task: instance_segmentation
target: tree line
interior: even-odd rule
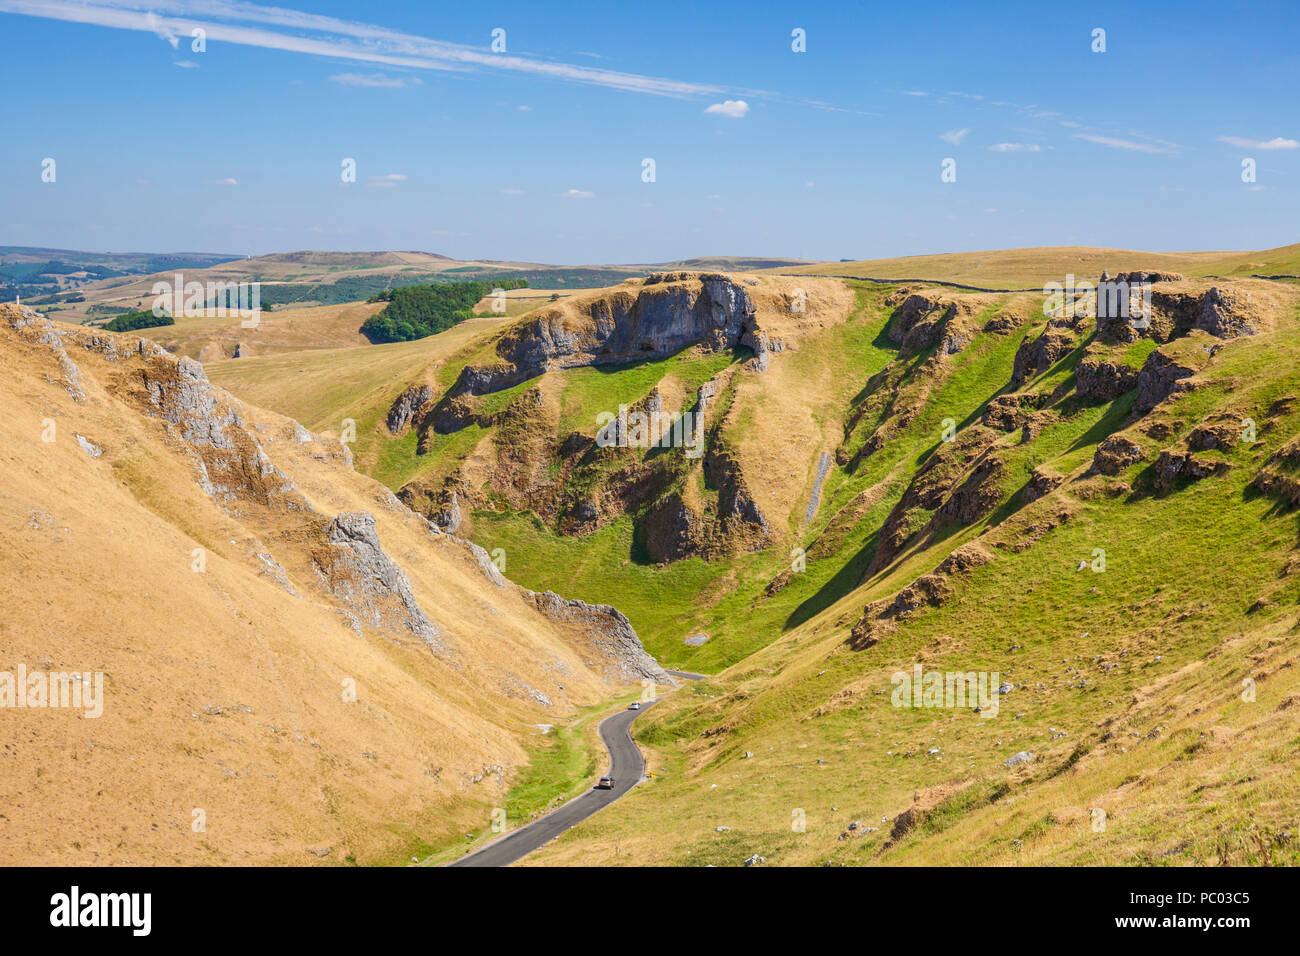
[[[379,291],[367,301],[389,303],[383,310],[366,320],[360,330],[374,343],[409,341],[442,332],[474,316],[473,306],[496,289],[508,290],[529,287],[524,279],[498,279],[493,280],[406,286]]]

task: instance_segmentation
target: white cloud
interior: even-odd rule
[[[594,192],[586,191],[572,188],[561,194],[564,198],[583,199],[593,198],[595,196]]]
[[[1017,152],[1021,151],[1036,152],[1040,151],[1041,147],[1037,144],[1028,144],[1016,142],[1002,142],[988,147],[989,151],[1002,152]]]
[[[736,119],[743,118],[748,112],[750,108],[747,102],[743,100],[726,100],[721,103],[712,104],[706,108],[705,113],[722,115]]]
[[[966,137],[970,133],[970,129],[966,128],[951,130],[941,134],[939,138],[953,145],[959,145]]]
[[[1300,142],[1292,139],[1285,139],[1279,136],[1267,141],[1261,141],[1238,137],[1220,136],[1216,140],[1236,147],[1263,150],[1294,149],[1300,147]]]
[[[382,73],[367,74],[349,73],[330,75],[329,80],[346,86],[376,88],[403,88],[413,85],[419,85],[423,82],[418,78],[389,77]]]
[[[161,21],[153,12],[149,11],[145,15],[144,21],[146,28],[155,33],[158,37],[166,42],[174,49],[178,48],[179,40],[172,29]]]
[[[216,180],[214,184],[228,186],[239,186],[238,181],[232,177],[228,177],[220,180]]]
[[[368,185],[374,187],[381,187],[390,188],[395,187],[398,183],[405,182],[408,178],[406,174],[391,173],[385,175],[369,177]]]
[[[1153,154],[1166,154],[1175,152],[1177,147],[1172,143],[1164,146],[1138,142],[1093,134],[1077,133],[1073,138],[1092,142],[1112,148],[1129,150]]]
[[[516,108],[519,111],[527,112],[532,110],[531,106],[525,105],[520,105]]]
[[[209,43],[251,46],[393,67],[464,72],[481,69],[519,73],[653,95],[681,98],[729,93],[726,87],[555,62],[511,54],[493,54],[486,45],[468,45],[441,41],[380,26],[274,6],[260,6],[240,0],[87,0],[75,3],[64,0],[0,0],[0,12],[153,33],[177,47],[177,34],[188,36],[193,26],[203,27]]]
[[[498,191],[503,195],[512,196],[524,195],[524,190],[516,188],[503,188]]]
[[[181,68],[190,69],[195,69],[199,68],[199,64],[195,62],[187,60],[181,61],[174,61],[173,65]]]

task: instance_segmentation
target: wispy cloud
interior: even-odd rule
[[[391,188],[408,179],[407,174],[391,173],[383,175],[369,177],[368,185],[374,187],[380,187]]]
[[[173,65],[177,67],[188,69],[199,69],[199,64],[195,62],[187,60],[181,61],[174,61]]]
[[[962,129],[950,130],[940,134],[940,139],[954,145],[960,145],[961,143],[971,131],[967,127]]]
[[[1293,139],[1286,139],[1279,136],[1271,140],[1263,141],[1239,137],[1221,136],[1216,140],[1236,147],[1263,150],[1294,149],[1300,147],[1300,142]]]
[[[422,81],[417,77],[389,77],[382,73],[367,74],[349,73],[330,75],[329,80],[346,86],[376,88],[403,88],[414,85],[421,85]]]
[[[742,118],[747,114],[750,108],[747,102],[743,100],[732,100],[728,99],[720,103],[715,103],[707,107],[705,111],[706,114],[717,114],[737,119]]]
[[[561,194],[564,198],[581,199],[589,199],[595,196],[595,192],[586,191],[572,188]]]
[[[1022,151],[1033,152],[1037,152],[1041,151],[1041,146],[1037,144],[1029,144],[1017,142],[1003,142],[989,146],[988,149],[995,152],[1018,152]]]
[[[238,186],[239,184],[236,178],[230,177],[225,178],[214,181],[214,184],[225,186]]]
[[[547,61],[525,56],[492,53],[486,48],[447,42],[374,25],[279,7],[264,7],[236,0],[0,0],[0,12],[153,33],[176,47],[178,35],[187,36],[194,27],[203,27],[209,43],[243,45],[394,67],[448,71],[495,70],[568,81],[645,94],[684,98],[729,93],[724,86],[614,71],[590,66]]]
[[[1111,148],[1127,150],[1153,154],[1169,154],[1177,151],[1177,147],[1173,144],[1162,145],[1157,143],[1147,143],[1088,133],[1076,133],[1073,138],[1095,143]]]
[[[161,39],[168,43],[173,49],[177,49],[179,45],[179,39],[171,28],[162,22],[153,12],[149,11],[145,16],[145,27],[153,32]]]
[[[503,188],[498,191],[503,195],[512,196],[524,195],[525,190],[516,188]]]

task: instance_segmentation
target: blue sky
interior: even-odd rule
[[[763,255],[842,259],[1023,246],[1078,244],[1165,250],[1264,248],[1296,242],[1300,208],[1300,8],[1294,3],[651,3],[297,3],[282,8],[219,0],[0,0],[0,243],[114,251],[272,252],[299,249],[420,249],[463,258],[518,259],[553,263],[654,262],[700,255]],[[356,159],[357,182],[340,182],[342,159]],[[206,51],[193,52],[190,30],[207,30]],[[1256,160],[1256,182],[1242,183],[1242,159]],[[940,182],[940,165],[955,158],[956,182]],[[806,53],[791,51],[793,29],[806,30]],[[642,182],[642,159],[655,159],[656,182]],[[1105,29],[1106,53],[1092,52],[1094,28]],[[490,50],[495,28],[505,30],[505,54]],[[56,182],[40,179],[46,157],[56,160]]]

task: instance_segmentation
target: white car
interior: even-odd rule
[[[634,702],[629,705],[628,709],[634,711],[640,710],[641,706],[639,702]]]

